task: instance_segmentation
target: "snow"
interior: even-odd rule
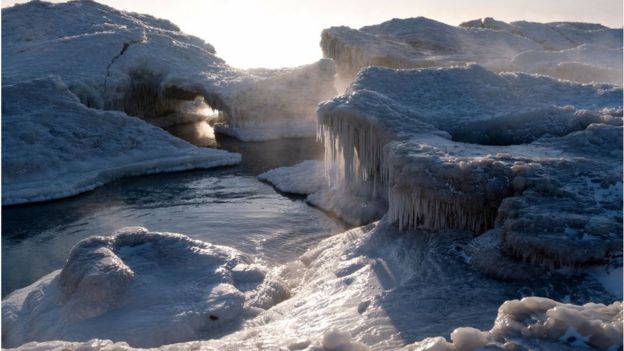
[[[458,328],[451,335],[451,343],[447,342],[444,338],[429,338],[406,347],[405,350],[420,351],[449,350],[472,350],[484,347],[525,348],[539,345],[540,349],[551,350],[609,350],[621,347],[622,339],[622,303],[618,301],[608,305],[589,303],[582,306],[560,303],[547,298],[533,297],[528,297],[521,300],[507,301],[501,305],[493,328],[487,331],[482,331],[472,328]]]
[[[81,102],[90,107],[119,110],[161,126],[169,126],[178,122],[185,111],[185,104],[200,96],[212,108],[220,111],[225,124],[238,132],[229,134],[251,140],[312,135],[316,107],[319,102],[334,95],[333,80],[335,66],[331,60],[324,59],[312,64],[293,68],[239,70],[231,67],[215,55],[214,48],[200,39],[183,33],[174,25],[167,21],[121,11],[87,0],[80,0],[59,4],[34,2],[3,9],[2,38],[3,84],[12,84],[38,78],[52,74],[60,77]],[[268,124],[273,130],[267,134]],[[260,136],[253,135],[258,128]],[[297,126],[306,130],[293,130]]]
[[[327,184],[324,175],[324,166],[321,161],[311,160],[307,160],[296,165],[289,167],[282,167],[265,172],[257,176],[259,180],[267,182],[271,184],[281,192],[306,195],[319,191]]]
[[[475,62],[494,71],[525,71],[550,75],[557,78],[576,80],[582,82],[605,82],[621,84],[622,68],[622,31],[594,24],[565,22],[557,23],[514,22],[506,23],[489,18],[469,21],[455,27],[423,17],[402,19],[395,19],[376,25],[363,27],[357,30],[347,27],[331,27],[323,31],[321,45],[325,57],[333,58],[336,62],[341,88],[347,85],[360,70],[368,66],[379,66],[397,68],[445,67]],[[577,72],[580,66],[583,71]]]
[[[198,148],[172,136],[163,130],[119,112],[97,110],[85,107],[59,78],[55,76],[3,86],[2,141],[3,156],[2,181],[2,205],[10,205],[61,198],[90,190],[110,181],[126,176],[233,165],[240,162],[240,155],[219,150]]]
[[[16,324],[28,329],[25,314],[17,315],[7,324],[5,316],[21,308],[41,311],[51,292],[62,293],[60,284],[65,281],[73,282],[86,275],[68,301],[45,313],[58,313],[58,309],[94,312],[99,305],[76,303],[77,299],[91,287],[88,272],[107,279],[94,280],[103,284],[115,281],[122,300],[109,298],[119,307],[92,318],[64,328],[67,333],[85,328],[99,318],[112,318],[118,314],[122,322],[109,323],[113,329],[125,330],[125,324],[144,322],[141,306],[154,305],[155,301],[171,301],[160,289],[179,291],[172,299],[184,306],[173,305],[185,312],[190,307],[197,313],[214,313],[214,306],[183,304],[182,296],[200,299],[201,283],[231,286],[219,296],[237,302],[224,310],[241,323],[236,331],[220,334],[221,338],[207,339],[217,331],[202,329],[204,336],[199,340],[157,346],[164,350],[216,349],[221,350],[274,349],[307,350],[381,350],[437,344],[448,346],[444,338],[426,339],[436,335],[450,335],[456,345],[506,344],[553,343],[554,347],[565,347],[574,341],[568,340],[571,327],[591,345],[604,349],[612,343],[621,346],[621,303],[593,283],[591,278],[576,280],[576,276],[554,277],[534,277],[533,282],[522,284],[496,281],[477,273],[463,259],[462,248],[473,236],[466,232],[448,231],[443,234],[419,230],[407,233],[399,231],[385,220],[324,239],[297,260],[269,270],[254,264],[235,250],[194,241],[179,235],[150,233],[140,229],[127,229],[110,238],[96,237],[84,241],[75,248],[62,274],[56,273],[13,295],[3,301],[4,338],[13,334]],[[65,341],[33,342],[21,346],[20,350],[64,349],[101,350],[112,349],[129,350],[137,346],[128,340],[130,346],[116,338],[90,334],[76,342]],[[259,300],[253,296],[286,296],[264,286],[277,286],[289,292],[289,298],[267,309],[256,309]],[[172,314],[166,314],[169,310],[159,306],[149,310],[160,325],[171,326]],[[161,334],[144,327],[133,329],[136,340],[145,336],[154,346]],[[528,294],[539,293],[549,298],[529,297],[521,300],[519,291]],[[564,297],[576,305],[563,304],[548,299]],[[178,319],[195,321],[183,313],[178,313]],[[175,284],[160,285],[167,279],[175,279]],[[124,291],[124,276],[131,280]],[[216,321],[208,319],[204,323],[220,323],[221,317]],[[236,314],[249,308],[253,313]],[[33,326],[30,332],[41,330]],[[271,292],[264,295],[257,290]],[[92,339],[109,338],[113,341]],[[31,296],[28,304],[25,295]]]
[[[595,201],[621,180],[622,88],[606,85],[585,85],[518,73],[497,74],[475,65],[465,67],[403,70],[372,67],[362,70],[344,95],[322,104],[319,109],[319,137],[325,144],[325,160],[331,184],[366,199],[388,201],[388,217],[402,229],[425,228],[432,230],[463,229],[480,234],[494,227],[501,231],[501,254],[531,265],[550,269],[603,262],[610,253],[620,250],[622,239],[621,212],[623,194],[611,191],[604,201]],[[508,267],[496,266],[483,271],[505,275]],[[574,237],[566,234],[566,226],[572,226],[582,234]]]
[[[288,297],[290,291],[283,283],[265,274],[266,269],[251,264],[250,258],[233,249],[194,240],[179,234],[150,232],[140,227],[127,227],[119,230],[107,237],[98,236],[83,240],[73,248],[62,270],[50,273],[32,285],[14,292],[2,301],[3,347],[16,347],[26,342],[51,340],[86,341],[93,338],[121,340],[135,347],[153,347],[170,343],[215,337],[237,328],[238,324]]]

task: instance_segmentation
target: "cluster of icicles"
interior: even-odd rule
[[[463,201],[452,202],[445,199],[432,197],[430,192],[415,183],[409,188],[393,186],[392,173],[393,165],[384,158],[384,147],[392,138],[391,134],[361,118],[347,115],[343,112],[324,111],[320,115],[317,133],[318,139],[325,144],[325,170],[330,188],[343,187],[354,193],[388,201],[388,218],[397,224],[401,230],[419,228],[438,230],[453,228],[469,230],[476,233],[482,233],[493,227],[497,212],[495,208],[488,208]]]

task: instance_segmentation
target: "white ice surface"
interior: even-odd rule
[[[622,232],[621,220],[622,194],[607,189],[616,189],[622,178],[622,88],[608,85],[586,85],[519,73],[496,74],[478,66],[404,70],[372,67],[362,70],[344,95],[322,104],[319,110],[319,134],[325,145],[326,168],[333,186],[343,186],[346,190],[369,199],[388,200],[388,217],[401,228],[426,228],[432,230],[451,228],[466,229],[478,234],[497,226],[502,232],[502,251],[515,259],[550,268],[598,263],[621,248]],[[573,226],[579,234],[570,236],[565,229]]]
[[[457,328],[451,335],[451,343],[441,337],[429,338],[403,348],[410,351],[438,351],[477,350],[487,347],[510,349],[517,347],[521,349],[560,350],[614,350],[622,347],[622,302],[618,301],[610,305],[589,303],[582,306],[561,303],[550,299],[537,297],[528,297],[521,300],[506,301],[500,308],[493,329],[482,331],[471,327]]]
[[[240,155],[214,149],[198,148],[173,136],[161,129],[119,112],[97,110],[85,107],[58,77],[50,77],[3,86],[2,131],[2,204],[9,205],[62,198],[84,192],[121,177],[135,175],[232,165],[240,162]]]
[[[124,341],[136,347],[152,347],[170,343],[215,337],[236,329],[240,323],[288,297],[288,288],[279,281],[268,276],[265,268],[252,264],[249,258],[236,250],[199,241],[177,234],[149,232],[142,227],[129,227],[117,231],[108,237],[91,237],[80,242],[73,248],[63,269],[49,274],[32,285],[12,293],[2,301],[3,347],[16,347],[26,342],[52,340],[85,341],[94,338]]]
[[[225,121],[233,128],[262,128],[269,122],[275,130],[269,134],[264,133],[264,138],[277,138],[283,136],[299,136],[302,132],[293,132],[287,123],[314,121],[317,103],[334,95],[333,80],[335,69],[332,60],[321,60],[313,64],[293,68],[240,70],[231,67],[215,55],[214,48],[200,39],[183,33],[172,23],[144,15],[119,11],[92,1],[80,0],[58,4],[34,2],[3,9],[2,34],[3,84],[13,84],[51,74],[59,76],[85,105],[92,107],[121,110],[159,125],[167,124],[164,116],[170,114],[174,120],[178,120],[174,113],[180,109],[181,104],[201,96],[212,108],[220,110]],[[309,123],[308,135],[314,133]],[[280,132],[279,126],[286,123]]]
[[[621,345],[621,302],[607,306],[593,304],[582,307],[539,298],[503,302],[517,295],[519,289],[530,293],[530,288],[484,278],[468,266],[457,249],[471,238],[471,233],[446,232],[444,236],[424,231],[402,233],[382,221],[375,224],[350,230],[324,240],[295,261],[265,273],[261,267],[252,265],[235,250],[192,241],[182,236],[155,234],[121,234],[122,238],[93,238],[77,246],[62,274],[54,273],[31,286],[15,293],[3,302],[4,342],[18,330],[26,331],[24,337],[47,330],[34,327],[40,323],[50,323],[44,319],[31,321],[27,310],[42,316],[58,315],[58,311],[73,312],[67,316],[83,316],[106,310],[107,303],[94,304],[86,292],[97,282],[118,282],[105,298],[97,297],[97,301],[115,301],[116,308],[77,324],[62,324],[66,333],[83,331],[98,319],[107,318],[114,330],[125,328],[132,322],[136,327],[132,336],[135,340],[147,336],[155,345],[167,332],[155,333],[149,322],[156,318],[166,331],[191,333],[199,324],[219,324],[221,320],[194,318],[199,314],[231,312],[231,317],[241,321],[237,331],[217,339],[192,341],[158,347],[163,350],[253,350],[257,349],[324,350],[395,350],[427,337],[450,334],[459,350],[472,350],[466,343],[482,346],[483,341],[496,344],[541,345],[572,349],[580,341],[568,339],[572,326],[587,345],[597,345],[601,350],[612,344]],[[62,349],[67,350],[128,350],[133,348],[122,342],[95,340],[81,343],[63,341],[35,342],[20,346],[22,350]],[[550,288],[539,291],[558,296],[570,294],[574,301],[592,299],[612,301],[604,292],[587,290],[583,284],[560,284],[550,278]],[[233,304],[220,310],[209,303],[201,303],[210,284],[225,285],[231,288],[219,296]],[[54,292],[61,294],[60,288],[76,281],[83,276],[67,303],[47,305]],[[270,297],[272,307],[257,314],[236,314]],[[275,305],[278,298],[289,287],[291,297]],[[98,328],[100,335],[84,334],[82,340],[92,337],[102,338],[106,333]],[[263,283],[250,284],[251,290],[243,289],[239,281]],[[444,338],[433,340],[451,350]],[[216,330],[203,328],[203,332],[213,336]],[[107,279],[93,279],[87,272]],[[175,284],[161,282],[175,278]],[[498,322],[491,325],[498,310]],[[181,302],[199,299],[193,304]],[[424,345],[431,344],[432,339],[426,339]],[[266,297],[261,300],[248,295]],[[170,313],[175,309],[186,313]],[[124,319],[117,324],[116,316]],[[476,328],[458,328],[466,325]]]
[[[558,78],[589,82],[607,82],[621,84],[622,66],[622,30],[589,23],[539,23],[522,21],[509,24],[489,18],[467,22],[457,27],[421,17],[402,19],[395,19],[375,25],[363,27],[357,30],[346,27],[331,27],[323,31],[321,44],[325,57],[333,58],[337,64],[337,71],[344,84],[353,79],[360,69],[370,66],[380,66],[398,68],[443,67],[474,62],[496,71],[526,71],[551,75]],[[576,74],[565,69],[572,63],[583,66],[583,72]],[[516,59],[518,55],[525,58]]]
[[[282,167],[267,171],[257,176],[259,180],[267,182],[271,184],[281,192],[306,195],[319,191],[328,185],[325,177],[323,161],[307,160],[291,167]]]

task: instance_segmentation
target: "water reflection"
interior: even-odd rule
[[[234,138],[215,133],[210,125],[206,121],[186,124],[177,125],[167,130],[172,134],[199,146],[222,148],[229,151],[240,153],[242,157],[241,170],[248,174],[255,175],[277,167],[293,165],[308,159],[315,159],[319,160],[323,158],[323,146],[313,138],[283,139],[260,142],[241,142]]]

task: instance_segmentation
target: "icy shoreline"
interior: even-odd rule
[[[78,100],[59,79],[54,77],[3,86],[2,146],[3,152],[2,205],[12,205],[57,199],[85,192],[122,177],[167,172],[234,165],[240,162],[240,155],[220,150],[198,148],[172,136],[163,130],[122,113],[90,109],[81,104]]]
[[[29,287],[16,292],[3,301],[3,345],[17,345],[32,338],[35,331],[47,331],[45,338],[57,339],[49,328],[41,329],[32,323],[43,323],[65,311],[82,321],[77,324],[60,324],[57,333],[65,330],[65,340],[79,340],[83,342],[60,341],[34,342],[23,344],[19,350],[70,349],[88,348],[102,351],[114,347],[124,350],[135,349],[124,342],[86,340],[107,338],[112,329],[97,328],[99,322],[125,312],[124,323],[136,323],[132,339],[123,338],[136,348],[148,334],[152,343],[151,318],[137,318],[143,314],[157,318],[157,325],[176,325],[170,332],[158,334],[160,338],[194,339],[193,334],[173,332],[182,327],[180,317],[196,328],[205,323],[221,323],[222,319],[194,318],[201,311],[194,307],[188,313],[178,314],[191,306],[185,298],[167,309],[143,309],[145,299],[162,301],[161,284],[174,274],[180,282],[175,288],[168,286],[183,296],[192,295],[204,301],[202,290],[194,288],[196,279],[203,279],[212,284],[233,284],[239,290],[212,290],[212,295],[222,291],[232,304],[220,311],[218,300],[207,300],[202,313],[247,318],[240,328],[218,339],[193,341],[165,346],[161,343],[158,349],[253,349],[259,346],[270,349],[338,350],[348,346],[360,350],[406,349],[411,350],[463,349],[472,350],[478,346],[512,344],[519,346],[550,345],[554,348],[608,349],[612,344],[621,345],[621,302],[604,305],[593,303],[582,306],[561,303],[545,298],[529,297],[522,300],[506,301],[528,294],[570,299],[574,304],[584,304],[590,301],[610,303],[615,299],[590,276],[577,276],[573,287],[568,284],[570,277],[548,277],[549,288],[539,282],[527,283],[500,282],[476,274],[465,261],[462,247],[471,239],[467,233],[449,231],[444,236],[423,230],[403,234],[386,221],[354,229],[324,240],[295,261],[269,270],[249,264],[248,259],[231,249],[191,240],[180,235],[151,233],[139,228],[127,228],[108,238],[95,236],[76,245],[62,273],[55,272]],[[89,292],[109,283],[116,282],[104,300]],[[59,304],[55,290],[73,296]],[[454,347],[442,338],[425,338],[450,333]],[[111,309],[104,301],[124,305],[122,309]],[[41,311],[37,320],[27,318],[35,311]],[[433,296],[444,296],[444,304],[439,304]],[[488,330],[498,309],[497,323]],[[240,314],[240,305],[252,312]],[[207,264],[215,275],[205,274]],[[284,300],[284,291],[290,291],[290,298]],[[193,254],[178,255],[180,249]],[[67,290],[62,286],[76,286],[75,290]],[[197,260],[196,264],[189,265],[188,260]],[[122,300],[113,297],[115,290]]]

